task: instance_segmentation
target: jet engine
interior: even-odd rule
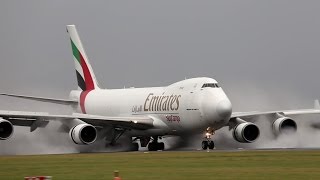
[[[258,127],[254,124],[249,122],[244,122],[246,123],[241,123],[237,125],[234,129],[233,134],[234,139],[238,141],[238,142],[245,143],[249,143],[253,142],[259,137],[260,133],[260,131]]]
[[[290,130],[295,131],[297,130],[297,126],[296,122],[288,117],[281,117],[279,118],[275,121],[274,122],[272,126],[273,132],[274,132],[276,136],[277,135],[281,134],[284,130]]]
[[[79,144],[85,144],[85,145],[93,143],[97,138],[97,131],[95,127],[89,124],[85,124],[85,123],[83,124],[79,124],[75,126],[70,130],[69,134],[71,138],[74,142],[74,143]]]
[[[10,138],[13,133],[13,125],[7,120],[5,120],[0,118],[0,140],[5,140]]]

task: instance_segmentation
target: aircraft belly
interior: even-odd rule
[[[132,130],[127,132],[126,135],[133,136],[133,137],[142,136],[158,136],[173,135],[177,135],[173,132],[168,131],[161,129],[150,129],[148,130]]]

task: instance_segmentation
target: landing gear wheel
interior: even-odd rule
[[[163,142],[160,142],[159,144],[158,139],[159,137],[157,136],[153,136],[155,137],[151,137],[153,138],[152,143],[151,141],[148,145],[148,150],[151,151],[164,150],[165,146]],[[161,140],[161,137],[160,138]]]
[[[132,143],[131,145],[131,149],[129,150],[134,151],[138,151],[139,149],[139,144],[137,143]]]
[[[164,150],[165,145],[164,144],[163,142],[159,143],[151,142],[150,144],[149,142],[148,149],[150,151]]]
[[[160,150],[164,150],[165,145],[164,144],[162,141],[161,143],[159,143],[157,144],[158,148],[156,149]]]
[[[149,151],[157,151],[157,143],[155,143],[151,142],[153,143],[149,143],[148,148]]]
[[[208,144],[208,148],[211,150],[214,149],[214,142],[212,141],[211,140]]]
[[[202,141],[202,149],[205,150],[208,148],[208,141]]]

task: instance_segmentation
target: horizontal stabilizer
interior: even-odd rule
[[[57,104],[70,105],[74,105],[78,103],[79,102],[75,100],[61,99],[57,99],[41,97],[29,96],[22,95],[8,94],[4,93],[0,93],[0,95],[4,96],[8,96],[12,97],[25,99],[38,101],[43,102],[45,102]]]

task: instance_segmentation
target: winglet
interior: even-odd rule
[[[317,99],[315,100],[314,101],[314,109],[320,109],[320,107],[319,100]]]

